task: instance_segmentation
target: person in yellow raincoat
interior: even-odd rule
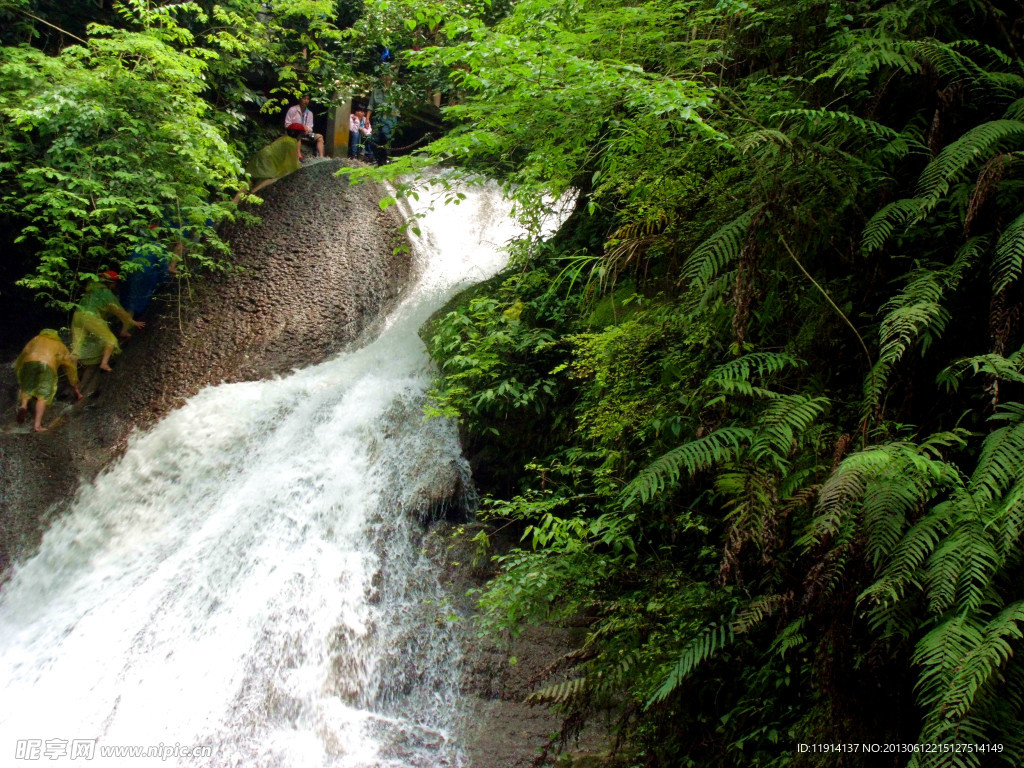
[[[41,425],[47,407],[53,402],[58,388],[58,370],[63,368],[77,398],[81,399],[82,395],[78,388],[78,379],[76,361],[55,330],[45,329],[28,342],[16,360],[14,365],[19,387],[18,423],[22,423],[27,417],[29,400],[36,397],[34,430],[38,432],[46,431]]]
[[[113,316],[120,320],[122,325],[120,336],[128,338],[130,329],[144,327],[146,323],[134,319],[121,305],[110,288],[120,279],[115,271],[106,271],[100,275],[100,279],[86,289],[72,320],[72,353],[82,365],[93,365],[98,363],[101,370],[111,371],[109,364],[112,354],[120,352],[120,346],[105,318]]]

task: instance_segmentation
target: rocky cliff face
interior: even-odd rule
[[[10,365],[0,367],[0,386],[9,399],[0,422],[0,575],[14,559],[32,551],[49,520],[68,504],[81,478],[90,478],[123,449],[132,430],[147,426],[209,384],[266,378],[320,361],[354,341],[362,330],[390,306],[410,274],[409,256],[393,254],[401,238],[396,210],[381,211],[377,203],[384,191],[373,185],[350,186],[346,180],[333,177],[342,161],[315,162],[263,190],[264,204],[253,209],[262,222],[254,226],[235,225],[227,234],[237,272],[211,277],[193,288],[181,281],[159,294],[143,317],[149,323],[127,343],[111,374],[87,373],[82,390],[90,395],[76,406],[60,398],[46,415],[50,431],[37,435],[15,427],[14,416],[16,386]],[[39,329],[31,329],[16,343],[18,348]]]

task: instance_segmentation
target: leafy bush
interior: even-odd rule
[[[590,630],[573,679],[534,695],[566,713],[566,733],[607,706],[617,715],[622,765],[817,765],[794,751],[795,742],[1002,743],[999,755],[943,751],[891,757],[891,765],[978,765],[1022,761],[1020,521],[1022,338],[1020,319],[1024,194],[1019,165],[1024,69],[1012,31],[1024,22],[1018,5],[977,4],[969,21],[949,2],[749,3],[586,1],[572,4],[522,3],[493,28],[479,19],[451,20],[452,45],[422,55],[446,65],[471,98],[446,113],[462,125],[394,175],[438,159],[500,175],[527,215],[540,209],[545,195],[578,190],[577,210],[565,230],[529,267],[561,276],[568,315],[529,328],[544,345],[516,347],[514,378],[525,392],[551,375],[550,350],[561,350],[559,399],[545,405],[558,429],[524,446],[522,432],[489,423],[495,454],[508,442],[521,462],[514,491],[489,502],[482,514],[515,524],[524,537],[482,599],[486,627],[514,630],[522,622],[584,617]],[[627,283],[643,301],[606,327],[589,327],[595,308]],[[460,401],[471,404],[494,380],[458,378]],[[451,383],[450,347],[431,347],[441,364],[441,391]],[[475,299],[492,314],[513,305],[510,294]]]

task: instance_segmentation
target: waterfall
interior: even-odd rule
[[[367,345],[281,379],[208,387],[148,432],[134,437],[123,457],[79,493],[72,510],[47,531],[38,554],[17,567],[0,595],[0,764],[34,756],[48,764],[80,765],[91,752],[95,764],[371,768],[466,765],[460,744],[459,649],[433,565],[421,552],[418,516],[436,486],[470,487],[453,424],[421,417],[431,366],[415,330],[462,284],[488,277],[503,265],[501,245],[518,233],[496,191],[473,189],[459,206],[438,205],[421,219],[414,249],[418,278]]]

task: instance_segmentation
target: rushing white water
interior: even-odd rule
[[[420,554],[418,516],[433,487],[469,478],[452,424],[420,417],[430,366],[416,329],[460,284],[488,277],[504,262],[500,246],[517,233],[496,193],[476,190],[460,206],[439,206],[423,220],[416,255],[419,278],[373,342],[353,352],[274,381],[224,385],[206,389],[147,433],[135,438],[123,458],[80,493],[73,510],[46,533],[39,554],[18,567],[0,595],[0,766],[34,754],[46,764],[80,765],[92,749],[94,764],[383,768],[402,766],[461,766],[458,647],[446,621],[432,564]],[[162,757],[114,757],[100,749],[156,746]],[[182,756],[185,747],[210,746],[212,755]]]

